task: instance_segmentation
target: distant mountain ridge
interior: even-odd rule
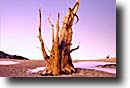
[[[22,56],[15,55],[11,55],[6,53],[2,51],[0,51],[0,58],[3,58],[14,59],[26,60],[30,60],[29,59]]]

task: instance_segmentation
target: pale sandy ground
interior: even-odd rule
[[[16,64],[6,65],[4,65],[0,64],[0,77],[53,77],[51,76],[42,76],[39,74],[43,71],[37,71],[39,72],[33,73],[32,73],[28,71],[36,68],[39,67],[45,67],[46,64],[44,60],[18,60],[4,59],[0,59],[0,61],[7,61],[20,62]],[[71,75],[61,75],[57,77],[116,77],[116,73],[112,73],[101,71],[96,70],[92,69],[78,68],[74,68],[76,69],[76,73],[75,73]],[[74,60],[73,63],[81,62],[85,62],[89,61],[96,62],[102,61],[103,62],[114,62],[116,63],[116,58],[111,58],[109,59],[92,60]],[[103,68],[107,68],[116,69],[116,64],[106,64],[108,65],[98,65],[97,67]]]

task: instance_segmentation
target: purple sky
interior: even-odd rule
[[[51,29],[47,19],[49,15],[51,15],[51,19],[54,25],[56,23],[57,15],[58,11],[59,12],[61,17],[60,22],[60,27],[65,14],[69,6],[73,6],[74,5],[76,0],[0,0],[0,50],[4,51],[10,54],[15,54],[24,56],[33,59],[41,59],[42,55],[40,49],[39,50],[40,45],[39,41],[37,37],[38,33],[38,22],[39,24],[38,9],[41,8],[42,10],[42,33],[45,44],[47,45],[50,50],[51,48]],[[72,47],[76,47],[79,43],[80,41],[80,46],[79,50],[75,51],[71,54],[73,59],[92,59],[103,58],[108,54],[112,57],[116,57],[116,0],[81,0],[81,3],[77,14],[79,18],[80,19],[78,23],[73,25],[73,39],[72,43],[73,43]]]

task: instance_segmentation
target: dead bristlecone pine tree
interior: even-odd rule
[[[47,64],[47,65],[42,74],[40,75],[51,75],[55,76],[63,74],[71,74],[75,72],[75,71],[72,61],[71,55],[70,55],[73,51],[78,49],[79,48],[79,44],[76,48],[72,49],[71,48],[72,43],[70,42],[72,42],[72,38],[73,32],[72,28],[74,21],[75,16],[77,19],[76,23],[77,23],[79,19],[77,15],[76,14],[78,10],[80,4],[80,0],[76,0],[76,3],[73,8],[68,8],[66,15],[65,15],[63,20],[62,22],[62,26],[60,29],[59,24],[60,15],[58,12],[58,18],[56,24],[56,34],[54,39],[54,26],[51,22],[49,16],[48,19],[49,23],[52,29],[52,49],[50,51],[50,55],[47,55],[45,48],[45,46],[41,33],[41,11],[39,8],[39,16],[40,20],[39,27],[39,33],[38,37],[41,45],[41,49],[42,51],[43,57],[45,60]]]

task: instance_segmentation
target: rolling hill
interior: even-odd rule
[[[30,60],[27,58],[22,56],[16,55],[11,55],[6,53],[2,51],[0,51],[0,58],[15,59],[26,60]]]

